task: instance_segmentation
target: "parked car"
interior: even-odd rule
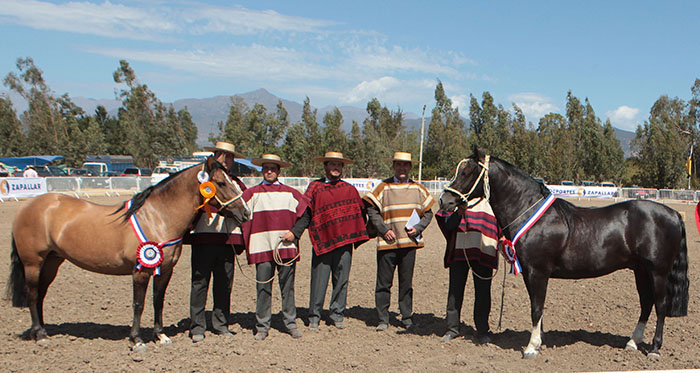
[[[93,176],[87,169],[83,169],[82,168],[78,169],[71,169],[70,174],[72,176],[76,176],[80,177],[85,176]]]
[[[172,174],[177,173],[178,171],[176,167],[163,166],[159,166],[154,169],[152,175],[151,174],[152,179],[152,183],[155,184],[168,177]]]
[[[9,176],[10,173],[9,170],[2,165],[0,165],[0,177],[5,177]]]
[[[123,176],[123,174],[117,171],[109,171],[104,175],[107,177],[114,177]]]
[[[121,176],[151,176],[153,171],[149,168],[126,168],[122,174]]]
[[[594,181],[583,181],[582,184],[584,186],[592,187],[593,186],[598,186],[598,183]]]
[[[561,185],[566,186],[575,186],[575,183],[571,181],[565,180],[563,181],[561,181]]]
[[[602,187],[616,187],[616,185],[612,182],[601,182],[600,185]]]

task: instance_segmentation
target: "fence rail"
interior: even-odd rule
[[[56,192],[71,193],[79,196],[85,194],[135,194],[162,180],[149,177],[45,177],[46,192]],[[671,200],[698,203],[700,199],[700,191],[694,190],[661,189],[641,188],[613,188],[547,185],[555,195],[570,198],[588,199],[597,198]],[[280,177],[280,182],[295,188],[303,192],[314,178],[290,177]],[[376,179],[345,179],[355,186],[361,194],[366,193],[382,180]],[[436,197],[440,195],[449,182],[444,180],[422,181],[422,184]],[[240,179],[249,187],[261,183],[263,177],[244,177]],[[0,196],[1,200],[9,196]],[[601,189],[605,189],[605,193],[601,193]]]

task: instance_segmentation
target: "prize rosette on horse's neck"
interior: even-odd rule
[[[163,248],[166,247],[176,245],[182,241],[182,237],[180,237],[160,243],[149,241],[139,223],[135,213],[130,216],[129,221],[136,236],[140,243],[137,249],[137,264],[133,267],[139,271],[140,271],[145,267],[154,269],[153,276],[160,275],[160,265],[163,260]],[[126,208],[127,210],[132,206],[132,201],[130,200],[126,202]]]
[[[143,267],[150,268],[154,268],[154,275],[160,275],[160,265],[163,260],[163,256],[161,247],[155,242],[151,241],[147,241],[140,244],[137,250],[137,259],[138,263],[135,268],[140,271]]]

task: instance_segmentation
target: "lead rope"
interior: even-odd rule
[[[298,254],[287,262],[283,261],[279,253],[279,247],[283,241],[281,239],[274,248],[273,251],[273,259],[275,263],[279,265],[288,267],[293,265],[300,256],[300,251],[297,247]],[[268,280],[264,281],[260,281],[255,278],[252,278],[246,275],[241,265],[237,255],[235,255],[235,248],[233,244],[231,244],[234,252],[235,259],[241,274],[244,277],[259,284],[263,284],[271,282],[275,277],[274,273]]]
[[[497,330],[501,331],[501,329],[502,323],[501,325],[502,320],[504,305],[505,284],[506,276],[506,271],[503,271],[502,291],[501,298],[501,304],[500,308],[498,325]],[[503,261],[505,267],[506,263],[506,260],[504,256]]]

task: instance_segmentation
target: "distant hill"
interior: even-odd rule
[[[226,120],[233,97],[241,97],[250,108],[258,103],[263,104],[269,112],[274,112],[280,99],[288,113],[289,123],[295,123],[301,120],[303,104],[280,98],[262,88],[257,90],[232,96],[218,96],[200,99],[183,99],[172,102],[173,107],[177,110],[187,107],[198,129],[198,136],[197,143],[203,146],[208,144],[209,134],[218,132],[217,124]],[[81,97],[73,97],[73,102],[88,114],[92,115],[98,105],[104,106],[110,114],[116,116],[122,101],[114,99],[96,99]],[[361,125],[368,116],[366,109],[349,106],[338,107],[343,116],[343,127],[346,132],[350,132],[354,120]],[[635,133],[615,128],[615,135],[620,141],[626,158],[630,156],[630,141],[635,138]],[[421,116],[410,112],[404,112],[404,124],[409,128],[420,129],[421,121]],[[9,94],[18,114],[26,110],[27,104],[21,97],[12,92],[0,91],[2,95]],[[325,114],[333,110],[335,106],[327,106],[317,110],[317,122],[322,123]],[[428,127],[431,117],[425,117],[426,133]],[[467,123],[468,119],[464,118]]]

